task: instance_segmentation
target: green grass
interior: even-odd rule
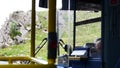
[[[92,42],[97,38],[101,37],[101,31],[99,30],[101,30],[100,26],[100,22],[96,23],[86,25],[78,26],[76,32],[77,38],[76,36],[76,41],[77,45],[83,45],[88,42]]]
[[[26,44],[23,44],[10,46],[6,48],[0,50],[0,55],[3,56],[29,56],[30,47],[30,43],[27,42]]]
[[[93,42],[95,39],[100,37],[101,35],[101,23],[99,22],[95,23],[85,25],[77,26],[76,29],[76,44],[77,46],[81,46],[88,42]],[[30,46],[31,44],[29,39],[28,41],[27,41],[23,44],[17,45],[13,45],[3,49],[0,49],[0,55],[3,56],[30,56]],[[39,45],[39,44],[42,40],[43,39],[47,37],[47,33],[45,33],[44,34],[43,29],[47,29],[48,26],[47,21],[48,23],[47,19],[44,19],[48,17],[47,16],[48,12],[40,12],[39,14],[39,18],[40,22],[37,22],[37,24],[41,24],[42,25],[42,29],[36,29],[36,39],[35,43],[36,41],[36,46]],[[77,10],[77,21],[78,21],[90,18],[98,17],[100,16],[100,12],[96,13],[90,12],[86,12],[80,11],[78,12]],[[40,51],[36,56],[36,57],[41,58],[45,60],[47,60],[47,43]],[[67,43],[69,38],[68,39],[68,35],[67,34],[69,33],[64,33],[64,36],[62,38],[65,43]],[[31,33],[30,32],[27,36],[27,38],[30,38],[31,37]],[[59,51],[63,54],[65,53],[63,49],[61,47],[61,51]],[[71,37],[70,40],[72,37],[71,35]],[[72,43],[72,40],[71,41]]]

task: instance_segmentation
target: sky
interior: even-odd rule
[[[31,6],[32,2],[31,4],[32,0],[0,0],[0,29],[2,25],[6,19],[8,19],[10,13],[12,13],[14,11],[21,10],[27,12],[25,11],[31,10]],[[36,0],[36,10],[39,11],[46,10],[42,8],[41,8],[38,6],[39,0]],[[57,0],[57,8],[61,8],[61,0]]]

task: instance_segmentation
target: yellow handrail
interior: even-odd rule
[[[8,61],[9,64],[12,64],[13,61],[17,61],[22,60],[20,61],[26,60],[31,61],[31,58],[27,57],[0,57],[0,60],[3,61]]]
[[[56,66],[54,65],[45,65],[35,64],[32,64],[28,65],[0,65],[0,68],[56,68]]]
[[[12,64],[13,61],[23,61],[27,60],[31,62],[35,62],[37,61],[32,61],[35,60],[31,57],[0,57],[0,60],[3,61],[8,61],[10,63],[8,64],[4,64],[0,65],[0,68],[56,68],[56,65],[52,64]],[[37,62],[37,63],[38,63],[39,62]]]

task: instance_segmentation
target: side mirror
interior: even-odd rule
[[[76,0],[62,0],[62,9],[61,10],[69,10],[70,9],[70,10],[74,10],[75,9],[75,2]],[[69,3],[70,3],[70,8],[68,7],[69,6]],[[69,2],[70,1],[70,2]]]
[[[48,8],[48,0],[39,0],[39,7],[46,8]]]

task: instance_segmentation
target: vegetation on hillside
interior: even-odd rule
[[[20,35],[22,34],[18,31],[17,24],[18,23],[12,22],[10,25],[10,36],[13,40],[15,36]]]
[[[101,36],[101,27],[100,29],[101,24],[99,21],[98,23],[94,23],[85,25],[77,26],[76,29],[76,45],[81,46],[88,42],[93,42],[94,40],[95,39]],[[30,56],[30,44],[31,46],[30,41],[32,40],[28,40],[23,44],[10,46],[6,48],[2,49],[0,49],[0,56]],[[40,13],[39,11],[39,18],[40,22],[37,22],[37,24],[41,24],[42,28],[41,26],[41,29],[36,29],[36,34],[35,38],[36,36],[35,43],[36,41],[36,46],[40,44],[41,41],[45,38],[47,38],[47,32],[48,22],[47,24],[48,20],[48,16],[47,18],[48,13],[47,11],[45,12],[41,11]],[[90,12],[86,12],[81,11],[77,12],[77,21],[78,21],[82,20],[86,18],[87,20],[87,18],[91,18],[92,16],[92,18],[100,16],[100,12],[96,13]],[[47,55],[47,42],[45,45],[36,56],[36,57],[41,58],[46,60],[47,58],[46,59]],[[65,41],[68,41],[65,39],[69,36],[64,36],[62,37],[63,41],[67,42]],[[31,33],[30,33],[25,37],[30,38],[31,38]],[[64,29],[66,29],[65,27]]]

